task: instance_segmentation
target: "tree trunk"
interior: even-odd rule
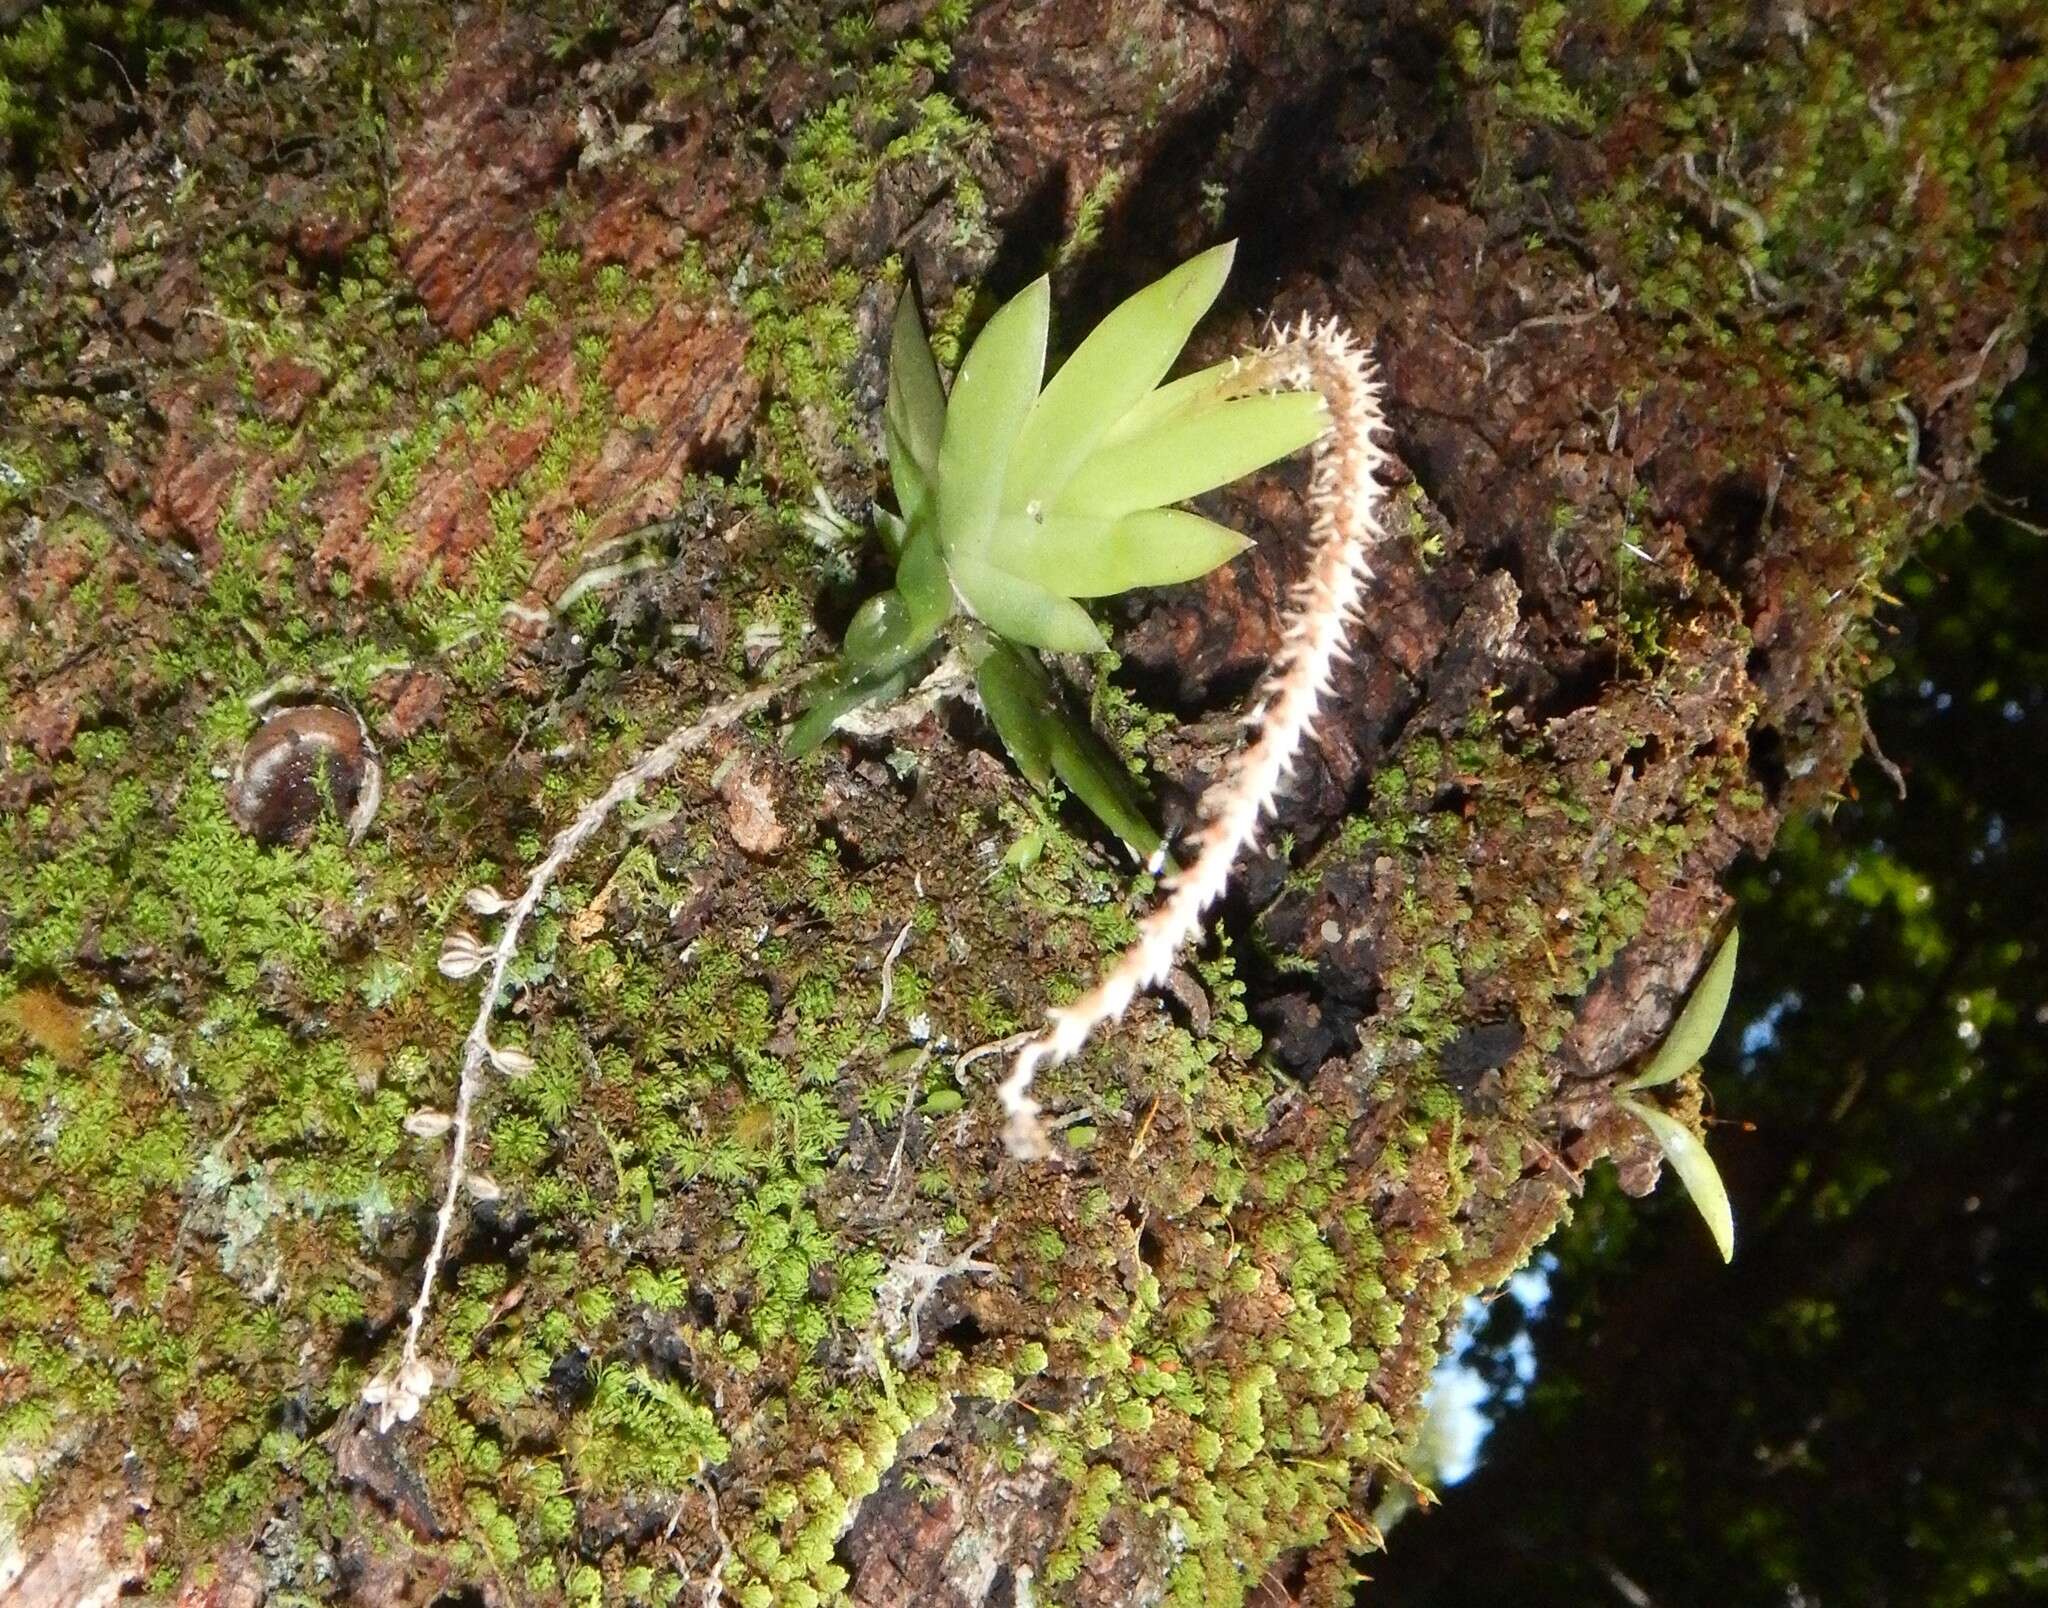
[[[1343,1601],[1455,1306],[1517,1267],[1568,1212],[1575,1175],[1609,1156],[1644,1190],[1658,1152],[1611,1096],[1670,1020],[1729,910],[1722,875],[1840,787],[1859,746],[1886,574],[1970,493],[1988,403],[2022,359],[2042,236],[2040,23],[2027,8],[1366,5],[1118,0],[840,7],[789,2],[610,9],[380,6],[69,22],[7,6],[0,503],[7,555],[0,1125],[0,1445],[23,1479],[16,1601],[99,1601],[129,1579],[181,1600],[1005,1602],[1112,1602]],[[1376,345],[1405,476],[1355,661],[1212,945],[1118,1032],[1039,1086],[1064,1141],[1050,1164],[1006,1160],[985,1047],[1030,1024],[1113,956],[1144,894],[1082,815],[1038,801],[965,708],[912,706],[892,731],[791,763],[762,723],[726,734],[573,863],[525,951],[509,1031],[539,1064],[485,1090],[481,1166],[425,1341],[438,1386],[415,1423],[379,1435],[358,1396],[398,1351],[446,1161],[416,1113],[448,1110],[475,987],[434,970],[469,886],[515,886],[551,835],[665,729],[822,656],[878,574],[873,545],[816,538],[800,519],[814,485],[857,516],[883,487],[877,422],[890,288],[913,269],[947,355],[994,301],[1051,267],[1059,348],[1166,265],[1233,235],[1238,270],[1194,357],[1244,349],[1269,316],[1336,315]],[[1204,582],[1117,606],[1115,668],[1070,665],[1106,728],[1147,759],[1170,827],[1223,763],[1302,558],[1302,474],[1282,469],[1217,499],[1258,546]]]

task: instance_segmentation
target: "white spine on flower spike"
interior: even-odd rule
[[[1323,395],[1330,423],[1316,444],[1310,494],[1313,550],[1279,648],[1247,723],[1255,736],[1230,774],[1206,792],[1189,863],[1167,883],[1167,898],[1141,922],[1137,939],[1092,990],[1069,1005],[1049,1010],[1047,1030],[1024,1046],[999,1092],[1006,1115],[1006,1145],[1019,1158],[1037,1159],[1047,1152],[1039,1106],[1030,1093],[1037,1069],[1076,1055],[1096,1029],[1122,1017],[1138,993],[1165,980],[1181,952],[1201,931],[1203,913],[1223,894],[1237,859],[1257,841],[1264,815],[1270,815],[1347,647],[1348,626],[1362,606],[1370,553],[1381,537],[1382,472],[1390,456],[1374,439],[1385,428],[1379,386],[1361,345],[1334,320],[1317,325],[1307,319],[1246,360],[1234,384],[1245,391],[1311,389]]]

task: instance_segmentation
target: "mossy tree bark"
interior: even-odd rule
[[[9,7],[0,509],[7,539],[0,1233],[0,1443],[18,1473],[24,1601],[86,1600],[131,1578],[191,1602],[299,1598],[931,1603],[1051,1601],[1340,1601],[1401,1460],[1447,1314],[1525,1260],[1600,1159],[1649,1188],[1658,1156],[1612,1091],[1664,1029],[1728,911],[1724,871],[1845,785],[1890,570],[1969,497],[1987,404],[2021,359],[2041,248],[2041,24],[2028,5],[1346,5],[1100,0],[841,7],[791,3],[558,10],[338,4],[166,20],[139,4],[68,24]],[[509,1028],[538,1066],[486,1092],[483,1168],[429,1341],[440,1387],[415,1425],[380,1437],[356,1401],[403,1327],[442,1166],[415,1113],[447,1108],[470,995],[433,966],[465,888],[517,872],[646,743],[713,699],[821,657],[873,568],[799,522],[814,484],[850,511],[874,496],[885,310],[913,268],[945,344],[1051,262],[1063,337],[1198,245],[1236,234],[1240,271],[1204,357],[1248,345],[1265,313],[1337,315],[1377,342],[1407,484],[1358,655],[1264,859],[1169,995],[1039,1088],[1065,1139],[1052,1165],[1006,1161],[984,1055],[1115,952],[1139,896],[1114,850],[1009,774],[970,715],[913,707],[889,730],[792,766],[759,722],[695,761],[575,866],[536,931]],[[1279,472],[1218,500],[1258,547],[1202,584],[1114,610],[1120,665],[1069,667],[1177,817],[1229,756],[1240,698],[1273,645],[1302,526],[1299,477]],[[257,712],[310,701],[359,713],[375,757],[323,747],[304,787],[230,809]],[[384,796],[359,840],[342,824],[373,764]]]

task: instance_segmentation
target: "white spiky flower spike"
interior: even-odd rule
[[[1006,1116],[1005,1143],[1012,1154],[1026,1160],[1044,1157],[1048,1145],[1031,1088],[1039,1066],[1060,1063],[1077,1053],[1097,1028],[1121,1018],[1138,993],[1165,980],[1182,949],[1200,934],[1203,913],[1223,894],[1236,861],[1258,838],[1263,816],[1270,814],[1345,653],[1348,624],[1362,604],[1370,553],[1381,537],[1382,470],[1391,456],[1375,442],[1385,424],[1378,382],[1361,345],[1334,320],[1317,324],[1306,318],[1245,361],[1232,387],[1250,391],[1308,389],[1322,394],[1330,423],[1316,443],[1309,499],[1314,516],[1310,567],[1295,591],[1294,610],[1248,722],[1256,734],[1231,773],[1206,793],[1189,864],[1168,883],[1168,897],[1141,922],[1137,939],[1092,990],[1069,1005],[1048,1011],[1048,1028],[1021,1049],[999,1093]]]

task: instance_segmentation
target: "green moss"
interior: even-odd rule
[[[99,96],[115,96],[134,81],[167,74],[176,62],[199,56],[206,46],[205,29],[188,19],[168,14],[152,0],[96,0],[92,3],[42,4],[27,9],[0,32],[0,139],[30,160],[42,156],[61,139],[71,104]]]
[[[1489,38],[1490,28],[1469,21],[1458,23],[1451,35],[1452,56],[1459,71],[1472,84],[1488,86],[1500,106],[1515,115],[1581,131],[1591,128],[1596,120],[1581,91],[1569,84],[1553,61],[1570,8],[1560,0],[1540,0],[1522,7],[1514,20],[1511,55],[1496,60],[1496,45]]]
[[[1115,1040],[1040,1080],[1048,1105],[1071,1114],[1069,1168],[1021,1179],[996,1167],[988,1063],[961,1060],[1082,987],[1150,891],[1023,787],[991,786],[916,733],[889,760],[901,788],[853,788],[825,758],[774,775],[788,847],[759,863],[735,850],[706,759],[593,843],[534,922],[506,1031],[537,1063],[485,1092],[480,1162],[504,1198],[466,1212],[460,1269],[426,1336],[446,1377],[398,1452],[420,1474],[450,1568],[551,1602],[658,1601],[678,1590],[663,1530],[701,1574],[717,1551],[696,1475],[714,1464],[739,1601],[805,1604],[844,1591],[836,1539],[924,1426],[950,1414],[1002,1467],[1049,1459],[1065,1483],[1046,1587],[1077,1577],[1106,1536],[1177,1553],[1172,1600],[1229,1604],[1278,1556],[1340,1557],[1370,1537],[1344,1514],[1403,1451],[1406,1407],[1462,1289],[1528,1247],[1482,1243],[1473,1225],[1512,1182],[1574,1001],[1645,920],[1644,889],[1683,881],[1703,831],[1764,810],[1738,751],[1690,756],[1668,802],[1608,811],[1661,706],[1686,695],[1673,646],[1721,597],[1708,576],[1616,560],[1599,612],[1623,672],[1575,758],[1493,719],[1403,744],[1288,894],[1367,886],[1380,982],[1352,1065],[1302,1086],[1266,1062],[1227,943],[1190,962],[1209,1009],[1202,1030],[1149,1003]],[[279,276],[260,228],[208,241],[200,272],[221,324],[221,435],[283,471],[241,487],[189,594],[137,569],[122,537],[51,494],[92,473],[108,427],[67,397],[38,397],[0,428],[0,510],[34,509],[80,579],[51,586],[31,676],[77,649],[63,630],[112,606],[147,617],[66,757],[10,759],[34,802],[0,827],[0,995],[46,1002],[36,1031],[0,1012],[0,1364],[18,1385],[0,1412],[0,1444],[33,1458],[81,1449],[5,1499],[16,1518],[54,1511],[132,1447],[156,1498],[147,1525],[166,1593],[217,1536],[313,1555],[376,1519],[334,1479],[333,1444],[418,1270],[417,1224],[445,1154],[404,1119],[447,1106],[473,995],[432,964],[465,888],[510,876],[648,739],[730,684],[734,665],[638,645],[594,593],[570,617],[589,654],[558,674],[559,630],[528,658],[503,619],[534,581],[527,526],[632,424],[618,415],[604,367],[653,306],[743,298],[767,427],[741,470],[681,494],[726,539],[713,566],[685,546],[672,561],[740,633],[751,621],[796,663],[830,558],[782,534],[813,477],[866,472],[873,430],[851,390],[863,298],[899,270],[867,241],[884,194],[941,192],[964,235],[986,227],[972,174],[982,132],[932,89],[959,6],[900,38],[853,10],[771,47],[817,68],[749,262],[698,241],[646,270],[583,262],[572,201],[539,228],[539,288],[464,342],[439,339],[407,298],[390,241],[367,235],[319,286]],[[1945,9],[1928,15],[1962,86],[1949,105],[1917,100],[1894,150],[1861,142],[1864,73],[1910,66],[1860,13],[1811,46],[1822,94],[1796,93],[1778,45],[1755,70],[1609,96],[1567,79],[1573,28],[1676,29],[1661,6],[1610,6],[1590,23],[1549,4],[1507,9],[1492,33],[1454,34],[1489,153],[1589,127],[1663,128],[1687,148],[1784,104],[1809,121],[1804,158],[1747,195],[1763,230],[1638,175],[1572,204],[1641,312],[1719,407],[1760,407],[1798,461],[1797,518],[1877,573],[1901,534],[1905,453],[1884,378],[1914,331],[1957,316],[1954,262],[1992,264],[2001,216],[2028,190],[2002,146],[2026,89],[1990,71],[1986,27]],[[446,679],[438,725],[387,746],[387,804],[369,840],[264,849],[236,831],[220,796],[257,692],[291,676],[367,704],[393,662]],[[460,564],[411,578],[416,500],[433,464],[508,430],[537,434],[533,458],[490,487],[482,542]],[[1924,157],[1960,255],[1937,273],[1922,221],[1900,218],[1894,256],[1844,262],[1823,194],[1885,206]],[[980,1261],[974,1343],[933,1334],[904,1362],[905,1320],[878,1296],[910,1263]],[[1444,1053],[1482,1011],[1515,1011],[1527,1042],[1478,1093],[1444,1075]],[[1858,337],[1765,307],[1751,282],[1839,270]],[[323,568],[321,497],[343,465],[363,472],[367,556]],[[261,416],[256,368],[286,354],[329,380],[292,422]],[[1136,761],[1170,723],[1101,678],[1092,714]],[[1647,542],[1637,507],[1560,539]],[[970,326],[979,291],[963,283],[939,319],[942,345]],[[880,961],[904,921],[913,927],[880,1022]],[[1874,375],[1866,397],[1815,360],[1843,349]],[[1650,60],[1728,56],[1669,32]],[[760,97],[770,62],[737,73],[732,95]],[[556,37],[570,55],[597,43],[571,18]],[[572,541],[606,511],[563,511]]]
[[[767,210],[767,268],[743,303],[752,327],[748,361],[772,395],[760,450],[767,475],[799,494],[812,485],[821,448],[876,461],[873,425],[857,419],[845,379],[856,355],[858,304],[867,287],[867,277],[847,262],[848,236],[866,225],[880,184],[913,182],[930,189],[948,188],[958,231],[980,232],[986,206],[972,160],[985,144],[985,132],[942,93],[917,91],[919,84],[948,67],[957,7],[942,7],[913,35],[885,44],[862,30],[851,89],[801,122],[789,137],[789,160]],[[893,260],[885,266],[897,277],[902,269]]]

